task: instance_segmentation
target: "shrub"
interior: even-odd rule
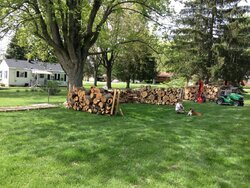
[[[39,90],[35,87],[32,87],[30,91],[33,92],[37,92]]]
[[[42,88],[44,92],[45,90],[47,93],[49,89],[49,94],[51,95],[55,95],[59,93],[61,90],[60,90],[58,82],[54,81],[48,81],[47,84],[48,85]]]
[[[20,92],[19,88],[18,90],[17,88],[16,92]]]

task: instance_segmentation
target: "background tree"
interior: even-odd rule
[[[224,26],[224,30],[223,35],[221,38],[221,43],[214,47],[218,53],[218,65],[214,69],[214,74],[215,78],[220,78],[226,81],[230,81],[232,84],[237,85],[244,79],[249,76],[250,68],[250,34],[249,36],[250,30],[250,18],[248,17],[237,16],[233,15],[232,17],[228,16],[227,20],[227,24]]]
[[[47,62],[55,63],[58,61],[57,60],[56,56],[55,56],[52,48],[48,46],[45,42],[34,37],[28,32],[30,31],[22,30],[18,30],[12,39],[7,49],[6,59],[7,58],[13,58],[23,60],[29,59],[30,60],[35,60]]]
[[[124,46],[131,44],[133,47],[133,43],[140,43],[146,46],[151,46],[154,40],[153,34],[149,34],[148,21],[141,14],[135,13],[129,9],[129,11],[122,11],[115,15],[110,17],[103,29],[98,40],[96,44],[98,50],[100,54],[99,57],[102,63],[106,70],[107,80],[107,88],[111,88],[112,73],[113,65],[117,62],[117,58],[121,52],[122,54],[126,47]],[[131,52],[132,47],[129,50]],[[121,59],[118,60],[121,61]]]
[[[177,48],[180,54],[182,53],[184,55],[178,55],[183,58],[185,54],[192,58],[185,59],[187,60],[182,62],[185,63],[186,67],[192,66],[196,71],[200,78],[206,79],[207,84],[211,77],[215,67],[218,67],[219,62],[217,57],[217,53],[215,49],[216,44],[221,44],[225,26],[229,23],[228,16],[232,17],[230,18],[241,16],[247,11],[247,7],[239,7],[238,4],[241,0],[225,1],[221,1],[215,0],[209,1],[203,0],[185,1],[185,7],[180,13],[177,23],[179,24],[179,28],[175,30],[174,44],[173,48]],[[183,67],[183,64],[176,64],[177,67]],[[191,77],[193,73],[188,71]],[[183,69],[185,73],[187,69]]]
[[[89,56],[90,63],[89,63],[91,67],[92,71],[92,74],[94,78],[94,86],[97,86],[97,84],[99,73],[100,67],[102,63],[101,57],[100,56],[102,55],[98,54],[100,55],[95,55]]]
[[[11,41],[7,49],[6,54],[6,58],[11,59],[25,60],[27,59],[26,56],[27,52],[25,48],[20,46],[18,43],[18,41],[16,35],[11,39]]]
[[[156,68],[157,66],[156,61],[152,54],[153,53],[151,47],[150,49],[147,45],[140,43],[129,43],[125,45],[123,45],[123,52],[118,55],[117,61],[114,68],[116,77],[124,81],[126,81],[126,88],[130,88],[130,81],[137,80],[143,81],[144,80],[148,81],[147,80],[152,82],[152,81],[155,77],[157,74]],[[133,51],[130,50],[133,49]]]

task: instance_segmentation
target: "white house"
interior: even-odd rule
[[[40,86],[45,85],[48,80],[53,80],[58,82],[60,86],[67,86],[68,77],[67,76],[60,65],[60,64],[31,61],[22,60],[10,59],[3,59],[0,63],[0,85],[9,86]]]

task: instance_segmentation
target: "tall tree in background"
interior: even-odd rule
[[[15,30],[16,27],[24,27],[31,30],[32,34],[45,41],[48,45],[52,47],[59,62],[69,78],[69,85],[71,89],[74,85],[78,87],[82,86],[84,67],[90,49],[95,43],[104,24],[112,13],[125,9],[137,12],[147,17],[150,17],[150,13],[155,12],[155,13],[166,12],[165,6],[167,1],[163,0],[136,0],[132,1],[122,0],[95,0],[91,1],[79,0],[56,0],[58,1],[46,0],[42,1],[38,0],[0,0],[0,5],[1,9],[0,14],[0,22],[1,32],[6,32],[9,30]]]
[[[214,69],[214,73],[216,78],[221,78],[226,81],[229,81],[235,85],[237,85],[244,79],[250,75],[250,17],[245,17],[241,15],[232,15],[234,16],[227,15],[227,24],[223,27],[224,31],[221,39],[221,43],[214,47],[218,52],[217,56],[218,60],[218,65]]]
[[[6,54],[6,58],[10,59],[25,60],[27,59],[26,54],[27,54],[27,50],[23,47],[21,47],[18,43],[18,41],[16,35],[11,39],[11,41],[7,49]]]
[[[237,6],[240,0],[234,0],[230,1],[222,0],[194,0],[185,2],[185,7],[180,13],[180,18],[176,20],[179,25],[179,28],[175,30],[176,35],[174,42],[174,48],[178,49],[180,53],[188,54],[191,58],[185,60],[185,63],[189,64],[197,69],[197,73],[199,77],[205,79],[208,84],[212,74],[213,67],[218,65],[217,53],[215,50],[215,46],[221,43],[224,32],[225,25],[229,24],[228,16],[233,17],[243,16],[244,13],[248,11],[246,7],[239,7]],[[182,64],[178,65],[182,67]]]
[[[19,29],[15,34],[11,41],[11,42],[8,47],[7,50],[6,58],[12,58],[24,60],[28,59],[31,60],[36,60],[40,61],[56,63],[57,59],[52,48],[49,46],[43,41],[38,39],[31,35],[31,33],[27,30]]]
[[[123,46],[123,52],[118,55],[117,61],[114,68],[116,77],[124,81],[126,81],[126,88],[130,88],[130,81],[137,80],[148,80],[152,82],[152,81],[155,77],[157,75],[156,66],[156,61],[153,55],[153,50],[146,45],[141,43],[131,43]],[[133,51],[130,50],[133,49]]]
[[[116,60],[120,53],[124,53],[124,46],[128,44],[139,43],[146,45],[151,45],[153,40],[153,36],[149,34],[148,22],[141,14],[135,13],[129,9],[129,10],[120,12],[114,15],[110,16],[109,20],[104,24],[103,29],[100,33],[100,35],[95,45],[91,50],[95,52],[92,54],[98,54],[99,52],[98,58],[102,63],[106,70],[107,82],[107,86],[110,90],[111,86],[112,76],[112,70],[114,65],[117,61]],[[132,51],[131,47],[128,51]]]

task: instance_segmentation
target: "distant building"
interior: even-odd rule
[[[159,72],[156,77],[155,80],[156,83],[166,82],[170,81],[172,76],[173,76],[173,73],[165,72]]]
[[[0,85],[9,86],[42,86],[44,85],[50,80],[58,81],[59,85],[62,86],[67,86],[68,77],[67,76],[63,70],[60,64],[31,61],[22,60],[8,59],[3,59],[0,63]]]

